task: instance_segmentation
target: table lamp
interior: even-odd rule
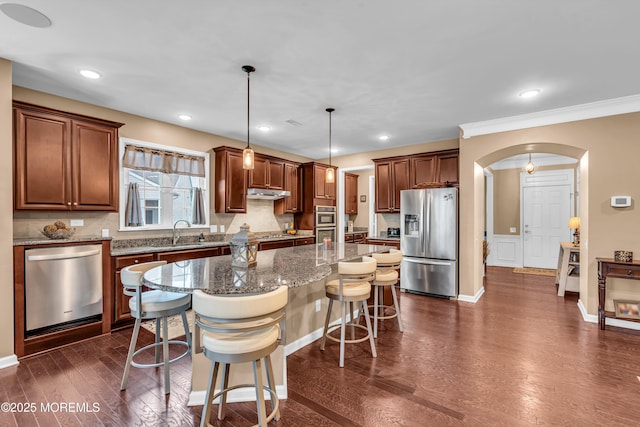
[[[573,245],[577,247],[578,246],[580,245],[580,234],[579,230],[580,226],[580,217],[571,217],[569,221],[568,227],[575,230],[574,231],[573,236],[574,236]]]

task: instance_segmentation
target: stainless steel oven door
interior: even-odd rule
[[[321,227],[334,227],[337,225],[336,220],[336,212],[316,212],[315,217],[315,224],[316,228]]]
[[[324,239],[327,238],[331,239],[331,240],[335,245],[336,239],[336,231],[337,231],[336,227],[323,227],[319,228],[316,228],[315,231],[316,243],[323,243]]]

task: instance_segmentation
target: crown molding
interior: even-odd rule
[[[535,127],[569,122],[629,113],[640,111],[640,95],[629,96],[560,108],[522,115],[458,125],[463,133],[463,140],[476,136]]]

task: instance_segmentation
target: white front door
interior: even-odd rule
[[[558,250],[561,242],[570,241],[570,235],[571,231],[568,227],[568,222],[571,215],[571,185],[556,185],[529,187],[523,187],[523,236],[524,240],[523,255],[523,263],[525,267],[548,268],[552,269],[557,267]]]

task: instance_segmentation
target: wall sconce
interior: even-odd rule
[[[580,217],[571,217],[569,221],[568,227],[575,230],[574,231],[573,236],[574,236],[573,245],[577,248],[580,244],[580,234],[579,230],[580,226]]]

